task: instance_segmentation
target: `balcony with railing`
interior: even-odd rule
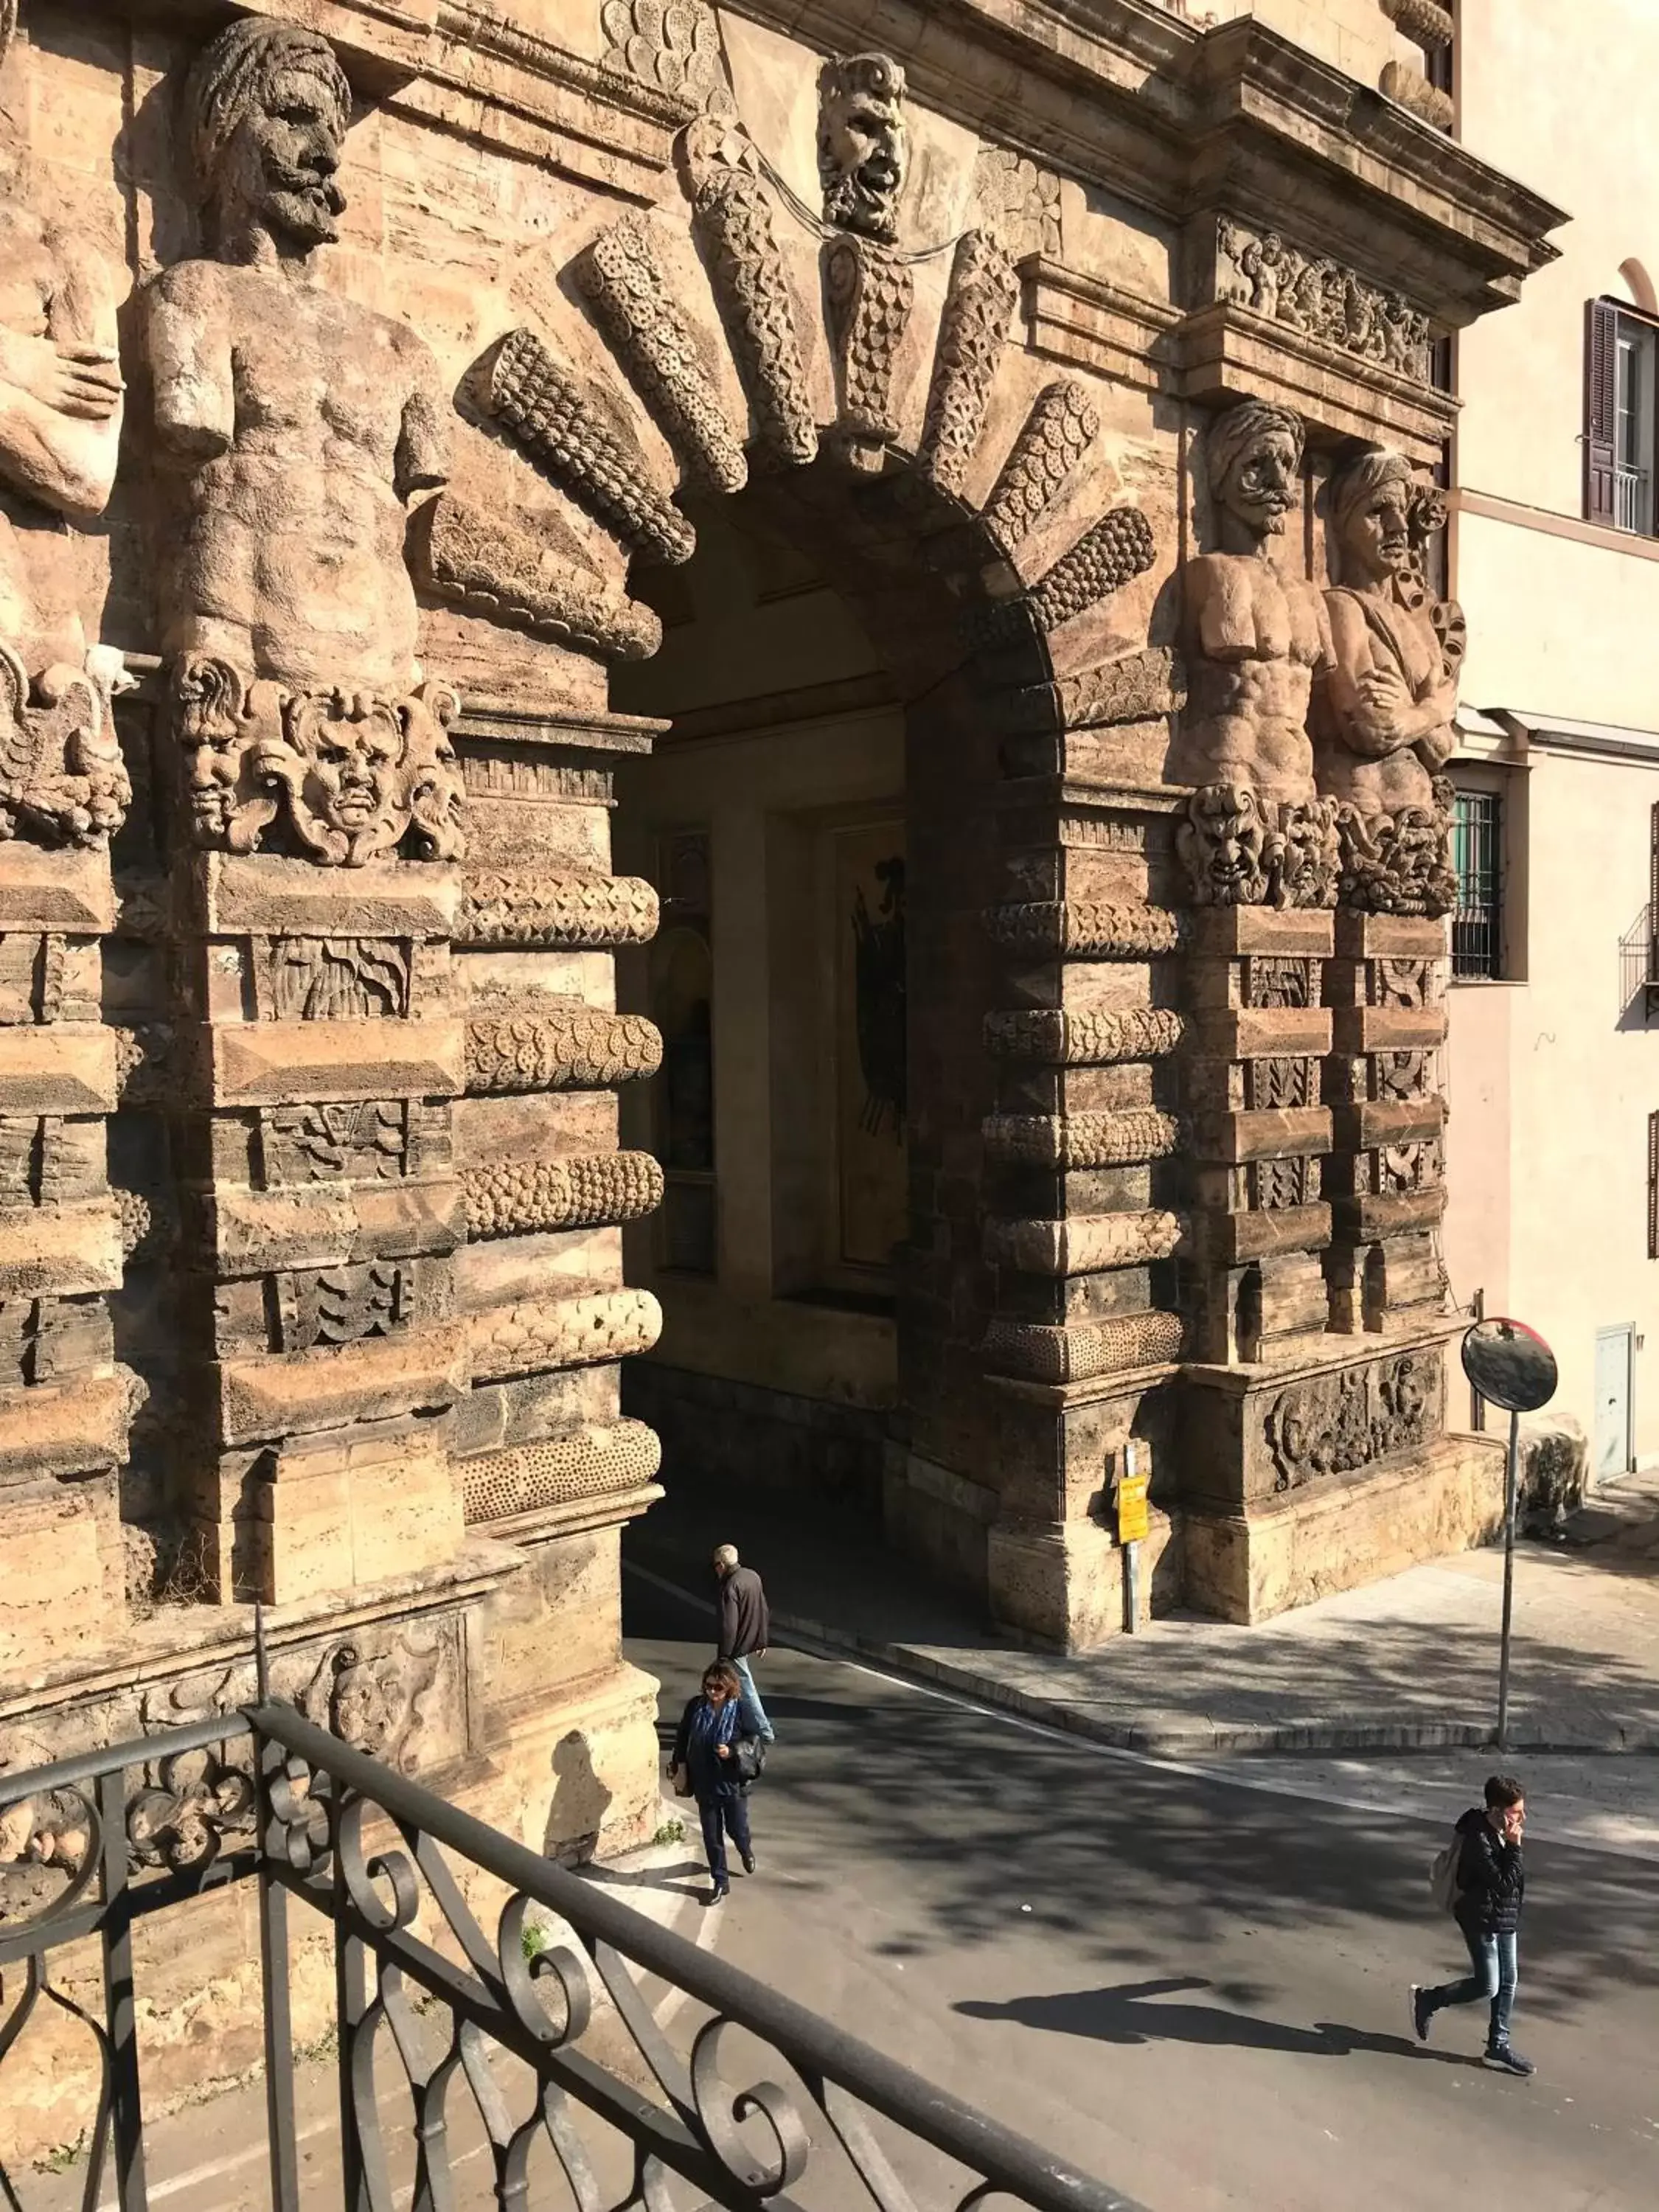
[[[155,2008],[143,1961],[189,1959],[196,1914],[246,1894],[257,1905],[258,1944],[245,1969],[261,1986],[268,2197],[272,2212],[301,2212],[303,2160],[296,2121],[292,1951],[313,1991],[331,1989],[337,2084],[337,2154],[325,2195],[345,2212],[465,2212],[571,2204],[580,2212],[660,2212],[713,2204],[743,2212],[978,2207],[997,2198],[1055,2212],[1142,2212],[1137,2204],[754,1979],[270,1698],[246,1711],[0,1780],[0,2205],[22,2209],[35,2200],[5,2147],[34,2036],[77,2036],[84,2211],[147,2212],[142,2021]],[[313,2212],[325,2174],[307,2152],[302,2203]],[[319,1932],[333,1971],[318,1973]]]
[[[1613,471],[1614,519],[1617,528],[1645,535],[1653,535],[1654,526],[1652,474],[1650,471],[1620,465]]]

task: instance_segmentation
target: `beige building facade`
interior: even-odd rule
[[[1602,0],[1565,21],[1490,0],[1462,0],[1456,49],[1459,132],[1573,212],[1559,259],[1540,272],[1514,313],[1458,337],[1454,532],[1455,588],[1470,619],[1462,749],[1452,766],[1465,822],[1463,898],[1449,997],[1447,1263],[1455,1298],[1529,1321],[1555,1347],[1562,1380],[1553,1410],[1583,1428],[1593,1477],[1609,1478],[1659,1455],[1659,1223],[1655,1217],[1659,1048],[1646,987],[1654,975],[1656,805],[1659,805],[1659,683],[1647,645],[1659,620],[1659,544],[1654,513],[1659,165],[1639,118],[1560,96],[1583,52],[1603,47],[1637,75],[1659,59],[1659,19],[1638,0]]]

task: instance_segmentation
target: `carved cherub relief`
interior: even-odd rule
[[[1188,652],[1190,701],[1167,768],[1172,781],[1200,786],[1223,784],[1251,789],[1267,802],[1303,804],[1314,796],[1314,762],[1308,719],[1314,678],[1331,665],[1331,643],[1324,603],[1313,584],[1279,573],[1273,550],[1297,504],[1304,436],[1300,419],[1283,409],[1249,399],[1218,416],[1205,438],[1208,482],[1215,509],[1218,549],[1191,558],[1182,570],[1182,617]]]
[[[21,149],[0,147],[0,839],[21,834],[46,842],[101,843],[123,820],[131,794],[114,735],[109,701],[122,682],[119,654],[88,643],[79,605],[80,579],[66,527],[89,524],[102,513],[114,484],[124,402],[112,289],[103,260],[82,238],[44,221],[27,204]],[[18,25],[18,0],[0,0],[0,67],[8,65]]]
[[[173,660],[175,708],[198,840],[250,851],[279,815],[295,846],[324,862],[354,865],[394,848],[412,827],[419,850],[441,858],[459,853],[460,788],[446,732],[454,696],[418,682],[416,595],[404,556],[409,508],[447,481],[450,411],[433,356],[410,326],[325,290],[317,279],[319,252],[337,240],[345,198],[337,179],[352,94],[331,48],[319,35],[263,17],[234,22],[199,58],[186,90],[190,142],[209,254],[167,270],[149,287],[147,334],[163,469],[174,506],[161,589],[162,642]]]
[[[824,219],[834,226],[890,246],[897,236],[897,207],[908,169],[908,137],[903,106],[907,83],[902,66],[883,53],[866,52],[825,62],[819,76],[820,114],[817,145]]]

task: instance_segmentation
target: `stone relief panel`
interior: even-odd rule
[[[988,145],[981,147],[976,163],[973,191],[978,222],[1016,262],[1032,253],[1059,260],[1063,253],[1060,182],[1057,173],[1010,149]]]
[[[1273,230],[1254,230],[1225,216],[1217,219],[1217,298],[1244,306],[1268,319],[1421,385],[1429,383],[1433,337],[1429,319],[1399,293],[1374,285],[1333,259],[1308,254]]]
[[[1343,1369],[1291,1385],[1279,1395],[1266,1416],[1266,1437],[1276,1472],[1274,1488],[1282,1492],[1326,1477],[1352,1473],[1428,1440],[1439,1419],[1443,1387],[1440,1354],[1418,1349],[1376,1364]]]

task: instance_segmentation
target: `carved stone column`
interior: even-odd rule
[[[192,1507],[205,1577],[219,1595],[283,1603],[447,1564],[463,1535],[459,1486],[449,1465],[450,1411],[470,1377],[465,1329],[455,1312],[453,1257],[464,1233],[462,1197],[453,1173],[450,1102],[464,1081],[464,1030],[453,1002],[448,939],[459,890],[453,866],[386,859],[343,874],[274,854],[198,854],[188,869],[174,960],[180,989],[174,1144],[187,1202],[185,1316],[204,1365]]]
[[[1336,916],[1334,956],[1326,969],[1333,1010],[1333,1053],[1323,1074],[1334,1128],[1334,1148],[1326,1170],[1334,1225],[1329,1262],[1332,1328],[1349,1333],[1381,1331],[1401,1317],[1437,1315],[1444,1304],[1443,1279],[1434,1237],[1445,1210],[1443,1135],[1445,1107],[1434,1078],[1446,1034],[1445,988],[1448,968],[1445,923],[1439,920],[1366,914],[1348,909]]]

